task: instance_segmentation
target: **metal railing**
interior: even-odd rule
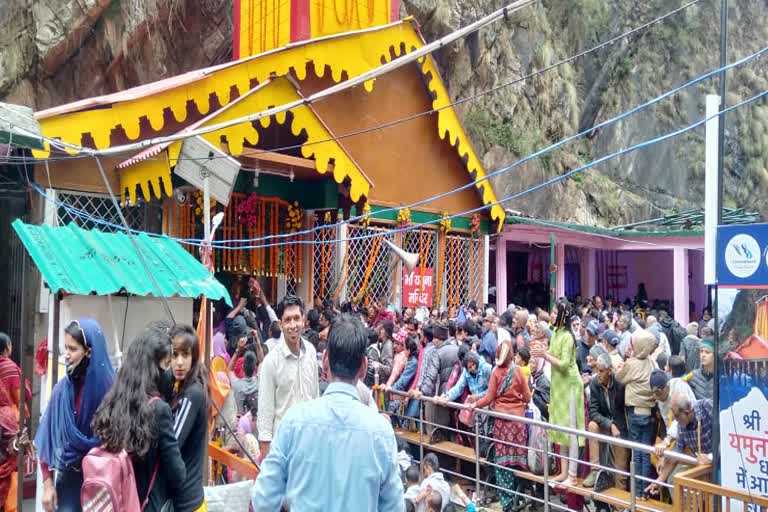
[[[470,407],[459,403],[438,401],[431,397],[420,396],[419,418],[409,417],[402,414],[391,414],[395,417],[418,422],[419,465],[423,461],[426,448],[438,453],[457,456],[455,452],[440,446],[440,442],[430,443],[425,438],[424,425],[474,437],[475,491],[479,493],[481,489],[490,488],[541,503],[546,512],[552,507],[563,510],[570,510],[566,507],[550,501],[550,484],[576,494],[591,497],[596,501],[627,507],[633,512],[637,510],[667,512],[672,509],[671,505],[655,501],[640,501],[637,497],[637,481],[656,484],[660,488],[669,489],[671,495],[674,487],[672,484],[638,475],[632,455],[636,451],[649,454],[655,453],[654,447],[637,443],[623,439],[545,422],[527,417],[507,414],[487,409],[475,408],[475,414],[507,421],[512,421],[543,429],[545,440],[543,450],[529,445],[523,446],[480,434],[478,426],[479,422],[474,420],[473,431],[463,431],[449,426],[426,421],[424,417],[424,403],[461,411]],[[568,485],[550,479],[549,470],[550,455],[559,458],[565,464],[574,459],[550,450],[549,431],[556,431],[615,447],[623,448],[629,450],[629,472],[580,460],[574,460],[579,464],[607,470],[614,474],[629,477],[630,487],[628,499],[621,497],[620,493],[607,494],[583,487]],[[480,440],[485,440],[535,451],[543,454],[543,475],[535,475],[526,471],[498,465],[491,461],[483,459],[480,452]],[[502,468],[513,472],[517,479],[526,479],[543,485],[543,499],[485,482],[481,477],[481,469],[483,465],[493,468]],[[692,466],[698,465],[696,458],[675,451],[665,450],[664,456],[677,462]],[[387,394],[401,398],[410,398],[409,393],[391,390]],[[462,478],[469,476],[450,471],[441,467],[441,472]],[[397,432],[402,436],[404,432]],[[468,459],[460,456],[456,458]]]

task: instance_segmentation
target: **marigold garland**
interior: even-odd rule
[[[199,191],[194,192],[195,204],[195,209],[194,211],[196,216],[202,217],[204,212],[204,194]],[[209,198],[210,204],[210,211],[213,216],[217,205],[217,201],[213,198]]]
[[[348,261],[350,252],[347,242],[347,251],[346,249],[342,267],[342,275],[339,282],[338,286],[332,298],[334,302],[338,299],[345,285],[349,275],[348,270]]]
[[[475,236],[480,233],[479,232],[480,225],[481,221],[479,212],[472,215],[470,227],[470,232],[471,232],[473,236]]]
[[[411,212],[409,208],[405,207],[399,209],[397,213],[397,227],[402,228],[409,226],[411,223]]]
[[[443,235],[439,236],[439,245],[437,267],[441,273],[444,269],[444,265],[446,252],[446,237],[443,233]],[[437,279],[436,302],[439,305],[441,301],[442,285],[443,278],[439,275],[440,279]],[[441,222],[441,232],[442,230],[442,220]]]
[[[359,222],[362,227],[367,228],[370,226],[371,220],[370,213],[371,215],[371,208],[370,203],[366,202],[363,207],[362,212],[362,217]]]
[[[451,218],[447,212],[443,212],[441,215],[442,218],[439,222],[439,226],[441,233],[445,234],[451,230]]]
[[[294,233],[300,229],[301,229],[303,222],[303,213],[299,205],[298,201],[294,201],[294,203],[288,205],[287,210],[287,217],[285,225],[286,229],[289,233]]]
[[[373,239],[372,248],[366,270],[358,293],[355,298],[355,301],[359,301],[362,297],[367,289],[368,282],[370,278],[377,256],[383,241],[383,236],[379,236]]]

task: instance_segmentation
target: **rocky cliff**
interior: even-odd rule
[[[596,0],[546,0],[441,51],[437,57],[454,100],[482,95],[460,105],[459,111],[488,170],[493,171],[551,143],[595,125],[718,66],[720,0],[703,0],[661,23],[620,42],[519,83],[507,83],[595,45],[676,8],[689,0],[612,1]],[[98,94],[114,91],[228,60],[231,54],[232,0],[6,0],[0,3],[0,97],[39,109]],[[613,225],[650,218],[678,209],[703,205],[703,128],[668,142],[616,159],[546,189],[506,203],[505,207],[539,217],[592,224]],[[712,79],[648,109],[495,178],[497,196],[507,197],[577,167],[597,157],[682,127],[704,117],[704,95],[717,92],[717,81]],[[726,203],[765,212],[768,199],[768,104],[764,99],[727,117]],[[413,14],[422,25],[428,41],[475,20],[505,3],[498,0],[401,0],[403,14]],[[746,56],[768,45],[768,0],[731,0],[729,60]],[[768,90],[768,66],[764,57],[728,74],[728,105]]]

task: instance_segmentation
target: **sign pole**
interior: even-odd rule
[[[711,293],[712,313],[714,320],[714,363],[713,410],[719,411],[718,377],[719,367],[719,323],[716,260],[718,256],[717,251],[717,228],[719,224],[720,210],[720,195],[721,191],[719,165],[719,141],[718,141],[720,121],[719,117],[715,117],[720,108],[721,102],[720,96],[714,95],[706,95],[706,115],[709,120],[706,124],[705,141],[705,209],[704,213],[705,225],[705,242],[704,283],[710,286]],[[712,479],[713,483],[717,483],[717,470],[719,459],[719,424],[714,421],[713,430],[713,468]]]
[[[722,220],[722,206],[724,183],[724,175],[723,171],[725,144],[725,115],[721,114],[717,119],[718,120],[717,182],[716,217],[718,226]],[[718,309],[719,303],[717,282],[715,282],[713,308],[713,316],[715,325],[714,344],[714,362],[713,411],[719,411],[720,407],[719,385],[720,361],[720,329]],[[720,55],[720,67],[725,66],[727,62],[728,36],[728,0],[721,0]],[[719,422],[713,422],[713,470],[711,477],[712,483],[718,483],[720,467],[720,427]],[[719,108],[724,109],[726,105],[726,73],[721,73],[719,86],[720,97]],[[715,511],[719,510],[719,502],[715,501]]]

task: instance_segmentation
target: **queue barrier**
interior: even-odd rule
[[[597,465],[596,469],[603,469],[628,478],[630,485],[629,491],[614,487],[598,492],[591,488],[583,487],[581,478],[576,486],[566,486],[550,479],[548,464],[544,464],[544,475],[539,475],[526,471],[504,468],[512,472],[516,477],[543,486],[543,499],[508,489],[504,489],[484,481],[481,477],[481,468],[501,467],[481,456],[479,452],[480,440],[503,442],[480,434],[477,427],[478,423],[474,422],[474,432],[461,431],[452,427],[429,422],[424,419],[424,403],[456,410],[470,409],[466,405],[453,402],[444,402],[422,396],[420,400],[418,419],[397,414],[393,416],[412,421],[418,421],[418,431],[396,430],[396,436],[419,447],[419,464],[428,450],[475,464],[474,481],[475,491],[481,493],[486,488],[505,491],[526,499],[542,503],[546,512],[553,508],[564,510],[568,508],[550,500],[550,486],[556,484],[555,489],[560,489],[610,505],[635,511],[650,512],[672,512],[676,510],[675,505],[652,499],[638,500],[636,484],[639,479],[643,486],[653,483],[674,495],[674,486],[665,482],[644,478],[637,475],[632,455],[635,450],[652,455],[653,447],[632,442],[627,440],[553,424],[522,416],[516,416],[485,409],[475,408],[475,414],[509,421],[513,421],[543,428],[547,441],[543,451],[526,445],[525,450],[535,450],[543,453],[543,460],[548,461],[551,455],[566,462],[570,457],[555,453],[549,448],[548,431],[557,431],[629,450],[629,473],[609,467]],[[474,447],[469,447],[445,440],[430,442],[424,431],[424,425],[447,431],[457,432],[474,437]],[[697,467],[697,460],[693,457],[666,449],[664,456],[683,464]],[[440,467],[444,473],[461,478],[468,476]],[[404,398],[409,397],[408,393],[390,390],[388,394]],[[591,466],[590,462],[578,460],[578,464]],[[502,442],[507,445],[516,446],[512,443]]]

